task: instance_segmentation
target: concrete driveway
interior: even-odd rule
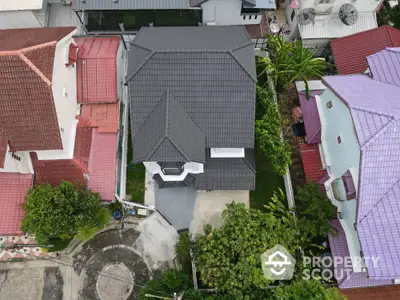
[[[197,191],[195,204],[191,223],[190,228],[190,232],[194,235],[198,233],[203,233],[203,228],[205,224],[211,224],[215,228],[219,228],[222,222],[221,215],[222,215],[222,211],[226,209],[226,205],[234,201],[239,203],[243,203],[249,208],[249,191]]]
[[[141,286],[165,269],[175,267],[175,245],[178,235],[175,229],[166,222],[160,214],[155,213],[140,222],[136,218],[133,223],[125,222],[125,228],[121,230],[120,226],[112,226],[97,235],[90,241],[82,243],[67,256],[48,258],[41,260],[18,262],[8,262],[0,264],[0,300],[72,300],[132,300],[136,299]]]
[[[173,188],[168,188],[158,189],[158,187],[155,187],[155,206],[166,219],[173,225],[176,230],[186,229],[189,228],[192,218],[193,211],[195,204],[196,195],[196,191],[192,188],[185,187]]]

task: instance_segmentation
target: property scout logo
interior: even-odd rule
[[[261,260],[263,272],[265,277],[270,280],[291,280],[293,276],[295,265],[295,260],[293,256],[281,245],[278,244],[261,255]]]

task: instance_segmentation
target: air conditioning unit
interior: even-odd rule
[[[66,6],[72,5],[72,0],[61,0],[61,4],[65,5]]]

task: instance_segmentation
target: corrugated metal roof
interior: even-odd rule
[[[323,169],[320,153],[319,149],[318,144],[300,144],[299,146],[304,170],[307,180],[311,180],[313,182],[317,182],[327,174],[327,171]]]
[[[43,0],[0,0],[0,12],[7,11],[29,10],[38,10],[42,8],[43,6]]]
[[[116,0],[118,1],[110,0],[76,0],[74,4],[74,9],[78,11],[83,10],[134,10],[157,9],[189,9],[189,0]]]
[[[384,50],[374,54],[367,57],[368,62],[370,71],[374,79],[379,81],[393,85],[400,86],[400,48],[387,48]]]
[[[314,143],[321,143],[321,123],[318,110],[315,95],[321,95],[323,91],[321,90],[314,90],[310,92],[310,97],[311,98],[307,99],[305,90],[298,93],[305,127],[306,130],[307,142],[311,144]]]
[[[354,25],[350,26],[345,25],[339,18],[339,14],[331,14],[327,19],[323,20],[315,20],[315,22],[311,24],[305,25],[299,25],[299,29],[300,33],[302,39],[325,39],[338,38],[375,28],[378,26],[377,23],[375,13],[360,13],[357,21]]]

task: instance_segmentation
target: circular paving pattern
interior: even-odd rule
[[[107,265],[103,268],[98,277],[97,281],[96,290],[98,295],[101,300],[106,300],[110,299],[115,300],[127,300],[132,292],[134,285],[134,279],[133,275],[129,269],[122,263]]]

